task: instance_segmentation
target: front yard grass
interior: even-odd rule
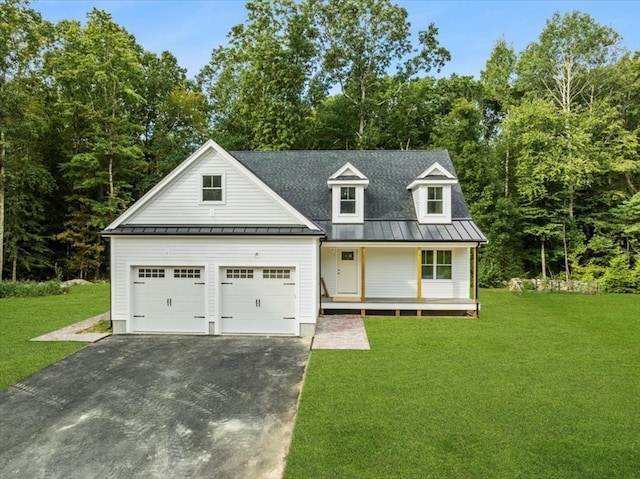
[[[614,295],[592,296],[528,293],[519,296],[503,291],[481,291],[482,319],[366,318],[365,323],[372,351],[313,351],[309,363],[284,478],[326,478],[639,478],[640,470],[640,295]]]
[[[30,342],[31,339],[107,311],[109,307],[109,284],[99,284],[87,286],[72,286],[67,294],[56,296],[0,299],[0,390],[55,362],[84,347],[86,343],[70,342]]]

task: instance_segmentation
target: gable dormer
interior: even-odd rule
[[[328,179],[327,184],[332,191],[332,223],[364,223],[364,190],[369,186],[369,179],[354,166],[348,162],[338,170]]]
[[[415,179],[407,188],[412,192],[416,215],[419,223],[424,224],[444,224],[451,223],[452,211],[451,201],[452,197],[451,193],[452,185],[457,184],[457,178],[437,162],[436,162]]]

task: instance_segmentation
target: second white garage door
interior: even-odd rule
[[[221,300],[220,333],[227,334],[266,334],[295,335],[299,334],[295,313],[296,286],[295,281],[295,268],[270,268],[225,267],[221,269]]]

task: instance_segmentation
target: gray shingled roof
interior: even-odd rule
[[[307,217],[316,221],[331,220],[331,191],[327,185],[327,180],[348,161],[371,181],[365,192],[365,220],[417,220],[411,193],[406,187],[434,163],[438,163],[455,175],[454,167],[447,151],[439,150],[422,151],[418,150],[400,151],[378,150],[373,151],[351,150],[328,150],[324,151],[313,150],[309,151],[277,151],[269,152],[247,151],[230,151],[232,155],[252,171],[288,202]],[[469,212],[459,184],[452,187],[452,219],[469,219]]]

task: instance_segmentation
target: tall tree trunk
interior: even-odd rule
[[[6,172],[5,167],[6,155],[5,136],[5,132],[1,130],[0,135],[0,281],[2,281],[3,264],[4,256],[4,234],[5,212],[5,192]]]
[[[505,158],[505,183],[504,190],[505,198],[508,198],[509,194],[509,150],[507,147]]]
[[[563,246],[564,250],[565,268],[565,278],[567,283],[567,287],[568,287],[569,279],[569,271],[568,250],[567,246],[566,227],[566,223],[563,223]]]
[[[16,253],[13,257],[12,262],[12,281],[17,281],[17,251]]]
[[[545,242],[544,237],[541,241],[541,254],[542,272],[542,276],[543,280],[546,280],[546,261],[545,246]]]

